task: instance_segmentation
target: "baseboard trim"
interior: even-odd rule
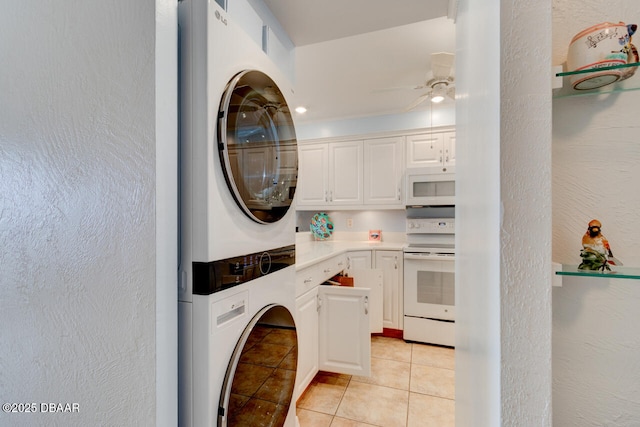
[[[403,339],[403,332],[402,330],[387,328],[383,328],[383,332],[381,333],[374,333],[370,335],[375,336],[380,336],[394,338]]]

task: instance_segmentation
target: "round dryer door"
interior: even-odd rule
[[[218,148],[226,181],[238,205],[248,217],[259,223],[273,223],[285,216],[292,203],[297,181],[298,160],[297,153],[297,143],[294,126],[289,108],[283,95],[274,81],[264,73],[254,70],[247,70],[238,74],[228,83],[221,100],[218,118]]]

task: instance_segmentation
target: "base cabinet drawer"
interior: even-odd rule
[[[323,282],[329,279],[342,271],[346,268],[346,255],[342,254],[324,261],[318,265],[321,282]]]
[[[319,285],[323,281],[322,276],[319,272],[319,265],[313,265],[308,267],[301,270],[296,271],[296,296],[299,296],[307,292],[313,288]]]

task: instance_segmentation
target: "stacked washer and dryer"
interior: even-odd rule
[[[180,95],[181,235],[179,297],[179,417],[181,426],[295,426],[295,403],[292,399],[297,365],[297,337],[293,315],[295,308],[295,213],[292,208],[297,176],[297,146],[293,122],[285,98],[290,92],[290,85],[260,47],[226,16],[226,12],[213,0],[185,0],[179,3],[180,69]]]

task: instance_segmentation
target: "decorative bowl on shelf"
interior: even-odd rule
[[[631,42],[631,38],[637,28],[636,24],[628,25],[622,22],[616,23],[604,22],[585,29],[573,37],[569,47],[567,59],[567,71],[578,71],[591,69],[596,70],[602,68],[623,65],[633,61],[637,52]],[[634,74],[632,70],[624,69],[606,69],[586,74],[578,74],[571,76],[570,81],[575,90],[586,90],[593,89],[607,85],[629,77]]]

